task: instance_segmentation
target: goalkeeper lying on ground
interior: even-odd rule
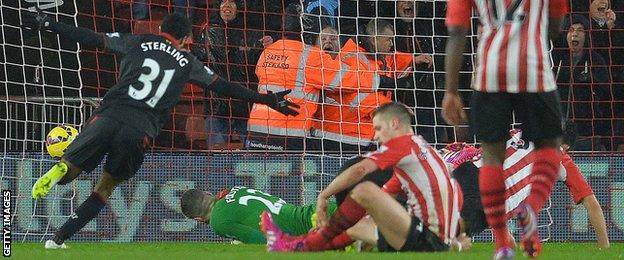
[[[264,210],[271,213],[277,225],[289,234],[294,235],[305,234],[316,225],[316,204],[298,206],[288,203],[276,196],[257,190],[240,186],[236,186],[222,191],[215,195],[195,189],[188,190],[181,196],[181,210],[186,217],[208,223],[218,235],[235,239],[244,243],[255,244],[266,244],[266,239],[259,226],[260,215]],[[336,204],[329,204],[328,209],[329,214],[333,214],[336,208]]]

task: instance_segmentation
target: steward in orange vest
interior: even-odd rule
[[[306,137],[310,137],[313,116],[317,111],[320,100],[321,88],[332,92],[338,88],[348,86],[348,91],[356,91],[358,87],[372,89],[371,83],[363,83],[359,82],[361,72],[338,60],[333,60],[329,54],[322,52],[320,48],[303,43],[300,39],[300,20],[298,16],[286,15],[285,20],[285,29],[292,33],[285,33],[286,38],[275,42],[266,48],[261,55],[255,70],[259,80],[258,92],[262,93],[292,90],[285,98],[290,101],[300,106],[298,116],[286,116],[264,105],[255,104],[252,109],[248,123],[249,138],[246,146],[251,149],[276,150],[310,150],[318,147],[310,142],[306,142]]]
[[[391,93],[396,87],[395,71],[405,69],[412,64],[412,55],[400,53],[389,54],[392,50],[394,33],[391,23],[379,19],[371,21],[367,27],[367,34],[377,36],[360,36],[361,44],[357,44],[352,38],[347,41],[340,51],[340,59],[351,67],[357,67],[361,72],[359,82],[366,83],[370,82],[371,88],[361,87],[354,92],[346,92],[349,88],[343,87],[336,91],[327,91],[322,108],[317,115],[318,120],[314,123],[314,136],[323,140],[323,150],[337,152],[363,152],[374,150],[375,146],[373,140],[374,133],[371,113],[380,105],[391,102]],[[372,28],[377,28],[377,32]]]

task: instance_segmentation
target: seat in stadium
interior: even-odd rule
[[[133,33],[136,34],[158,34],[160,30],[159,31],[159,27],[162,21],[158,20],[151,21],[136,20],[133,24]]]

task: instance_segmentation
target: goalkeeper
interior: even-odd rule
[[[288,234],[295,235],[303,235],[316,226],[316,204],[297,206],[286,202],[278,197],[258,190],[240,186],[236,186],[222,191],[215,195],[195,189],[186,190],[180,199],[182,213],[189,218],[208,223],[218,235],[231,238],[249,244],[266,244],[266,239],[259,226],[260,214],[264,211],[270,212],[277,225]],[[336,208],[336,203],[330,203],[328,207],[328,213],[332,215]]]

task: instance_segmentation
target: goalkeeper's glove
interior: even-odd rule
[[[296,109],[300,108],[300,106],[286,99],[285,100],[285,96],[291,92],[291,90],[287,90],[275,93],[270,91],[266,94],[261,94],[261,99],[259,103],[264,104],[285,115],[295,116],[299,114],[299,113]]]
[[[31,12],[27,12],[23,13],[22,18],[22,26],[28,28],[35,30],[43,30],[52,29],[52,28],[56,22],[53,18],[49,15],[45,13],[38,7],[36,8],[37,12],[35,13]]]

